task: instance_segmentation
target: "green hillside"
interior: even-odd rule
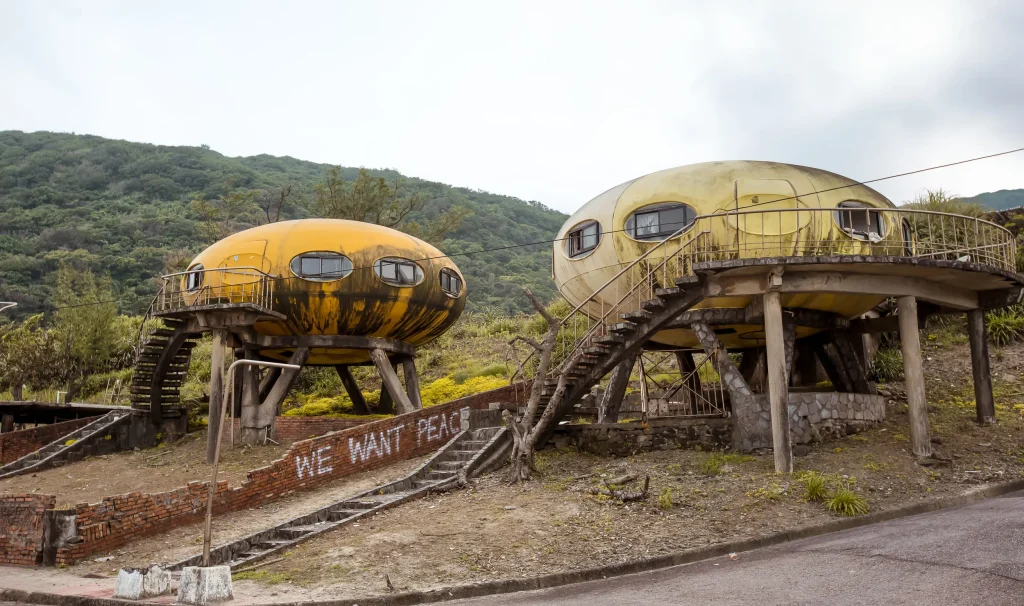
[[[1002,210],[1013,208],[1024,207],[1024,189],[1017,189],[1013,190],[1003,190],[980,194],[971,198],[967,198],[966,201],[976,203],[989,210]]]
[[[231,158],[204,147],[171,147],[60,133],[0,131],[0,300],[19,301],[18,316],[45,309],[52,304],[56,268],[64,258],[114,279],[124,313],[144,310],[156,287],[153,277],[203,249],[212,240],[191,200],[201,197],[212,201],[232,192],[248,194],[256,210],[236,217],[230,225],[232,231],[268,221],[261,207],[280,195],[281,188],[293,188],[280,219],[316,217],[313,186],[324,179],[329,166],[286,157],[260,156]],[[525,299],[512,285],[528,286],[548,300],[556,294],[550,275],[550,244],[480,253],[474,251],[552,239],[566,216],[535,202],[411,178],[403,179],[402,195],[421,195],[426,204],[408,218],[426,224],[448,210],[461,206],[473,214],[437,245],[447,254],[474,253],[453,258],[468,279],[470,309],[512,311],[527,310]],[[348,181],[357,178],[358,168],[344,168],[341,173]],[[393,171],[369,171],[391,179],[402,176]]]

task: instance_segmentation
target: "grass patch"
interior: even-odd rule
[[[846,485],[842,485],[825,501],[825,505],[829,512],[841,516],[854,516],[866,514],[869,509],[866,501]]]
[[[672,488],[665,488],[659,493],[658,500],[658,508],[662,510],[668,510],[674,507]]]
[[[245,571],[233,574],[232,581],[251,580],[264,584],[271,585],[294,581],[293,576],[287,572],[275,572],[264,570],[258,570],[254,571]]]
[[[872,363],[876,379],[883,382],[893,381],[902,379],[903,375],[903,360],[901,351],[897,348],[886,347],[878,349],[873,359]]]
[[[804,484],[805,493],[803,498],[809,502],[823,502],[828,496],[828,491],[825,477],[818,473],[811,471],[803,474],[797,480]]]

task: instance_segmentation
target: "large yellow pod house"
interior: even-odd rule
[[[308,219],[273,223],[238,232],[217,242],[198,255],[176,285],[186,306],[199,310],[208,299],[211,304],[251,302],[274,312],[276,316],[263,318],[252,327],[259,336],[345,336],[387,339],[416,347],[437,337],[456,321],[466,304],[465,281],[455,264],[435,247],[419,239],[387,227],[354,221],[327,219]],[[370,360],[366,346],[347,349],[334,340],[331,347],[313,347],[307,364],[357,364]],[[261,348],[260,355],[285,361],[291,353],[287,348]]]
[[[564,223],[554,247],[553,275],[560,293],[575,306],[600,293],[587,305],[615,307],[620,287],[601,290],[619,271],[674,234],[673,242],[663,245],[647,261],[653,264],[660,258],[680,250],[705,250],[710,258],[782,257],[808,254],[807,246],[824,247],[823,253],[870,254],[879,247],[890,249],[914,241],[908,225],[890,225],[891,219],[869,209],[890,209],[895,206],[878,192],[845,177],[819,169],[773,162],[732,161],[695,164],[659,171],[616,186],[586,203]],[[784,296],[783,306],[825,311],[851,319],[870,310],[883,299],[876,295],[809,293]],[[762,345],[764,337],[761,325],[729,325],[716,329],[724,346],[731,348]],[[689,329],[666,329],[651,340],[666,346],[698,347],[697,339]],[[694,308],[745,308],[751,303],[751,296],[707,298]],[[814,331],[800,326],[798,337]]]

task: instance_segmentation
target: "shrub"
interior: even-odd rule
[[[851,516],[862,515],[868,512],[868,506],[866,501],[847,486],[843,485],[838,488],[835,492],[825,503],[828,510],[835,515],[846,516]]]
[[[986,318],[989,337],[995,345],[1004,345],[1024,339],[1024,306],[1016,305],[989,313]]]
[[[902,379],[903,369],[903,362],[901,350],[897,348],[885,347],[877,350],[872,362],[875,378],[880,381],[885,382]]]
[[[805,500],[811,502],[820,502],[825,500],[828,496],[828,491],[826,485],[826,479],[818,473],[812,471],[804,474],[797,480],[804,484],[805,488]]]
[[[453,377],[445,377],[436,380],[421,389],[421,397],[424,408],[444,403],[460,398],[505,386],[509,384],[508,380],[500,377],[486,376],[477,376],[469,379],[460,384],[456,383]]]
[[[665,488],[659,493],[658,500],[658,507],[662,510],[668,510],[673,508],[674,504],[672,496],[672,488]]]

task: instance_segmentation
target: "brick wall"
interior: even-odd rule
[[[492,402],[524,402],[528,394],[523,384],[517,384],[464,398],[411,413],[368,423],[295,443],[283,457],[262,468],[251,471],[240,486],[229,489],[226,482],[219,483],[215,506],[217,513],[256,507],[296,491],[311,489],[350,475],[382,467],[434,451],[459,431],[459,412],[463,407],[483,408]],[[134,538],[198,521],[204,516],[208,489],[208,482],[193,482],[182,488],[155,494],[135,493],[106,497],[99,503],[76,505],[77,529],[82,542],[57,550],[57,563],[69,564],[89,555],[119,547]]]
[[[0,434],[0,465],[5,465],[41,448],[74,431],[96,420],[99,417],[89,417],[80,419],[47,425],[34,428]]]
[[[315,417],[276,416],[273,440],[286,441],[302,440],[332,432],[356,427],[372,421],[374,419]],[[236,438],[240,433],[240,420],[236,418],[233,424]],[[227,440],[227,434],[223,437]]]
[[[49,495],[0,495],[0,565],[34,566],[41,561],[42,553],[44,514],[46,510],[54,508],[56,497]]]

